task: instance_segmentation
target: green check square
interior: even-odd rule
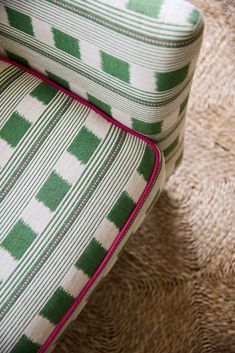
[[[27,336],[23,335],[21,337],[13,348],[10,352],[13,353],[36,353],[39,351],[40,347],[40,345],[36,343],[31,341]]]
[[[41,311],[40,313],[42,316],[47,318],[50,322],[54,324],[58,324],[66,312],[70,307],[73,303],[74,299],[69,293],[65,292],[62,288],[58,288],[54,293]]]
[[[142,134],[147,135],[152,135],[160,133],[162,130],[162,126],[163,122],[162,121],[154,123],[150,123],[138,120],[133,118],[132,121],[132,128],[136,131]]]
[[[115,224],[118,229],[121,229],[124,225],[126,221],[134,209],[135,207],[135,203],[132,199],[127,193],[128,192],[123,192],[119,198],[116,202],[112,209],[109,213],[108,215],[108,219]]]
[[[54,98],[58,91],[59,90],[45,82],[41,82],[30,94],[31,96],[36,98],[44,104],[46,105]]]
[[[31,123],[25,119],[21,115],[16,112],[13,112],[9,119],[6,122],[3,126],[0,131],[0,137],[13,147],[16,147],[19,142],[23,137],[30,127]]]
[[[174,149],[178,146],[179,140],[179,136],[177,136],[177,137],[167,148],[163,150],[164,157],[166,157],[172,153]]]
[[[178,158],[177,159],[175,163],[175,168],[177,168],[181,163],[183,159],[184,151],[182,151],[182,152]]]
[[[41,202],[52,211],[55,211],[56,209],[59,205],[66,195],[70,188],[70,185],[56,173],[53,171],[49,176],[39,191],[36,197]]]
[[[179,116],[180,115],[181,115],[183,111],[184,111],[187,106],[189,100],[189,96],[187,96],[180,106]]]
[[[9,24],[13,27],[32,36],[34,35],[31,17],[13,9],[7,6],[5,6],[6,11],[8,18]]]
[[[146,146],[145,151],[139,166],[138,168],[138,172],[143,176],[146,181],[149,181],[149,177],[150,178],[153,171],[155,160],[155,155],[152,149],[148,146]]]
[[[87,94],[88,98],[88,101],[92,104],[100,109],[107,114],[111,116],[111,106],[110,106],[107,104],[101,101],[95,97],[89,94]]]
[[[75,38],[57,29],[53,28],[53,32],[55,44],[56,47],[61,50],[77,58],[80,58],[80,54],[79,43],[78,39]]]
[[[129,2],[127,4],[127,8],[130,10],[143,14],[147,16],[156,18],[159,16],[162,5],[163,5],[165,0],[144,0],[146,1],[140,0],[129,0]]]
[[[19,259],[21,258],[30,246],[35,239],[37,235],[30,227],[26,225],[23,221],[19,220],[12,229],[3,241],[1,245],[4,248],[9,251],[14,258]]]
[[[23,57],[16,54],[7,50],[5,50],[7,54],[8,58],[23,65],[24,66],[29,67],[29,65],[28,60]]]
[[[71,144],[67,150],[83,163],[87,163],[97,148],[101,141],[98,137],[85,127],[82,127],[79,132],[76,136]]]
[[[49,79],[53,81],[59,85],[69,90],[69,85],[68,81],[65,80],[53,73],[48,71],[47,69],[46,71],[47,75]]]
[[[200,11],[198,9],[194,8],[191,12],[188,18],[188,22],[194,26],[196,26],[201,16]]]
[[[129,83],[130,76],[129,69],[129,63],[111,55],[104,52],[101,52],[102,70],[110,75],[119,79],[125,82]]]
[[[82,254],[76,263],[76,267],[81,270],[90,277],[92,276],[102,261],[106,254],[106,251],[97,240],[93,239],[92,240],[88,246],[87,246]]]
[[[189,65],[187,65],[175,71],[166,72],[156,73],[157,86],[157,90],[161,92],[162,91],[166,91],[172,89],[184,81],[187,77],[189,69]]]

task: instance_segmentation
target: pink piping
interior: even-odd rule
[[[91,104],[82,98],[51,81],[47,78],[38,73],[37,73],[32,70],[12,61],[10,59],[0,56],[0,60],[7,62],[16,66],[38,78],[54,87],[63,92],[77,101],[83,104],[91,109],[108,121],[125,131],[133,135],[146,142],[152,149],[155,155],[155,162],[152,174],[145,189],[142,194],[134,209],[104,258],[102,262],[96,271],[82,290],[71,306],[40,349],[38,353],[42,353],[46,351],[55,339],[58,334],[69,318],[75,310],[89,289],[95,281],[102,271],[106,265],[108,261],[114,252],[122,238],[142,204],[142,203],[149,192],[154,181],[156,175],[158,171],[160,163],[160,153],[155,144],[146,137],[141,135],[137,132],[130,129],[107,115],[96,107]]]

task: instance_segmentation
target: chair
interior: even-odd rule
[[[136,231],[157,200],[166,181],[180,163],[183,156],[185,121],[190,90],[203,35],[203,18],[199,10],[185,0],[27,0],[0,0],[0,199],[1,203],[0,214],[1,227],[0,240],[0,352],[22,353],[49,352],[54,348],[59,337],[80,312],[97,286],[111,269],[128,240]]]

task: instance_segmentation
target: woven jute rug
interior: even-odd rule
[[[235,167],[235,0],[226,1],[212,0],[194,0],[193,2],[204,11],[206,23],[205,38],[191,97],[188,119],[184,162],[175,175],[170,178],[158,202],[128,246],[108,276],[56,348],[54,353],[192,353],[235,353],[235,347]]]

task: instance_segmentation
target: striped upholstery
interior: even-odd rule
[[[111,119],[107,120],[86,105],[31,73],[0,59],[0,92],[1,96],[0,113],[0,199],[1,203],[0,216],[1,229],[0,238],[0,353],[29,353],[38,352],[77,298],[85,289],[88,283],[93,285],[84,294],[76,310],[80,310],[92,291],[113,264],[131,234],[135,231],[158,196],[164,181],[164,168],[160,154],[153,144],[112,123]],[[93,278],[97,268],[110,256],[110,260],[94,282]]]
[[[0,0],[0,54],[23,65],[15,65],[9,60],[0,59],[0,225],[0,353],[26,353],[43,352],[54,344],[58,335],[82,308],[98,284],[111,268],[128,239],[136,230],[160,194],[165,178],[172,174],[183,157],[185,119],[190,90],[203,35],[203,21],[201,12],[184,0]],[[58,84],[53,84],[34,72],[38,72]],[[150,138],[153,142],[148,141],[144,135]]]
[[[153,139],[164,153],[168,177],[182,158],[186,109],[194,71],[202,40],[203,24],[201,13],[192,5],[184,0],[65,0],[0,0],[0,36],[2,54],[31,67],[83,97],[129,127]]]

